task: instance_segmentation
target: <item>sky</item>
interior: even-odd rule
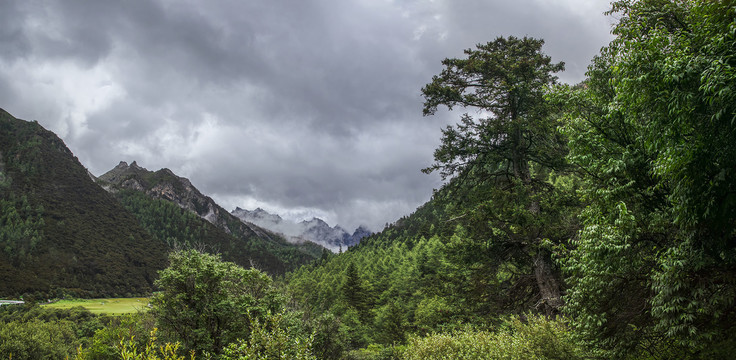
[[[433,151],[440,143],[442,127],[458,122],[459,112],[438,111],[434,116],[423,117],[421,88],[442,70],[441,59],[463,56],[463,50],[505,36],[545,38],[544,52],[556,62],[565,61],[566,71],[557,75],[562,83],[580,82],[591,59],[610,41],[612,20],[603,14],[609,7],[608,1],[590,0],[161,0],[48,0],[1,0],[0,5],[0,107],[20,119],[35,120],[60,136],[85,167],[98,177],[124,160],[154,171],[165,167],[184,177],[226,209],[259,207],[297,221],[315,216],[350,229],[362,224],[376,232],[425,203],[442,183],[440,176],[419,171],[433,163]]]

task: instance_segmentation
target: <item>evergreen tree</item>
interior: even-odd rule
[[[554,73],[563,70],[563,63],[551,63],[551,58],[540,51],[544,41],[538,39],[509,37],[496,40],[465,51],[467,58],[443,60],[444,70],[422,89],[425,98],[424,115],[434,114],[439,106],[471,108],[480,114],[476,117],[464,113],[458,125],[444,129],[442,143],[434,154],[436,162],[424,172],[439,171],[443,178],[454,177],[449,185],[455,208],[455,219],[467,228],[469,241],[458,242],[458,261],[478,263],[481,282],[491,284],[500,265],[510,262],[535,279],[536,306],[547,313],[556,313],[561,305],[561,283],[547,244],[563,242],[572,235],[566,226],[564,206],[569,196],[561,193],[552,183],[565,166],[564,157],[566,149],[563,139],[556,129],[557,124],[544,97],[556,80]],[[531,288],[525,275],[513,281],[522,288]],[[517,295],[522,298],[528,297],[526,290]]]
[[[365,288],[354,264],[351,262],[348,266],[345,272],[345,281],[342,289],[343,297],[347,304],[349,306],[355,309],[360,316],[361,320],[364,324],[368,322],[370,314],[369,313],[369,303],[368,294]]]

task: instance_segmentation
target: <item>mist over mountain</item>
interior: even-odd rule
[[[251,211],[238,207],[230,213],[242,220],[285,235],[292,241],[297,242],[310,241],[323,246],[334,252],[338,252],[341,248],[344,250],[351,246],[358,244],[361,239],[372,234],[370,230],[363,226],[360,226],[351,233],[338,225],[332,227],[323,220],[317,217],[299,222],[284,219],[280,216],[276,214],[272,214],[260,208]]]
[[[186,178],[178,176],[166,168],[155,171],[150,171],[140,166],[134,160],[131,164],[121,161],[118,165],[98,178],[98,184],[110,192],[114,193],[144,222],[148,224],[149,231],[156,234],[166,243],[179,242],[188,238],[197,245],[205,245],[213,247],[213,251],[222,253],[224,258],[245,266],[254,266],[272,273],[282,273],[314,259],[323,251],[321,246],[308,241],[292,242],[279,234],[249,222],[244,222],[232,215],[220,206],[210,197],[203,194]],[[192,231],[173,233],[169,230],[181,227],[170,223],[169,219],[158,219],[162,217],[179,217],[171,214],[173,210],[163,213],[157,210],[160,206],[149,204],[138,204],[143,200],[139,196],[131,201],[132,191],[153,200],[162,200],[197,217],[215,228],[202,232],[211,238],[206,242],[203,237],[192,237]],[[190,230],[196,225],[182,225],[186,229]],[[196,228],[208,228],[197,223]],[[214,238],[215,233],[221,233]]]

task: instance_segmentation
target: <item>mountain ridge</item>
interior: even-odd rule
[[[124,190],[140,192],[153,199],[158,199],[170,202],[187,211],[192,213],[235,238],[236,243],[226,244],[220,239],[221,246],[239,254],[231,254],[234,258],[230,260],[247,267],[252,259],[236,247],[247,247],[257,252],[266,264],[259,264],[268,271],[274,273],[282,273],[315,259],[321,254],[321,246],[306,241],[296,245],[289,242],[280,235],[251,223],[243,222],[218,205],[212,198],[201,193],[187,178],[179,176],[169,169],[165,168],[153,172],[140,166],[134,160],[130,165],[122,160],[116,167],[98,177],[98,184],[111,193],[115,193]],[[269,251],[294,261],[290,263],[279,264],[277,260],[266,255]]]
[[[332,227],[323,220],[314,216],[311,220],[303,220],[299,222],[283,219],[280,215],[267,212],[260,207],[254,210],[248,210],[237,207],[230,213],[243,221],[252,223],[275,232],[280,233],[290,238],[293,242],[308,241],[316,243],[335,252],[339,251],[340,249],[344,250],[359,243],[361,239],[372,234],[372,232],[362,225],[355,229],[352,234],[338,225]]]

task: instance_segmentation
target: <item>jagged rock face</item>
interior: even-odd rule
[[[246,210],[238,207],[230,213],[242,220],[250,221],[254,223],[261,222],[265,223],[282,224],[284,220],[280,216],[275,214],[271,214],[264,210],[260,208],[258,208],[252,211]]]
[[[235,208],[231,213],[244,221],[249,222],[272,231],[281,233],[289,237],[294,241],[302,241],[307,240],[323,246],[333,251],[344,249],[357,244],[364,237],[373,234],[363,226],[359,227],[352,235],[340,226],[331,227],[325,222],[318,218],[303,221],[298,223],[282,219],[279,215],[271,214],[260,208],[252,211],[239,208]]]
[[[113,184],[117,184],[121,183],[126,180],[131,178],[131,175],[136,174],[144,174],[149,173],[149,171],[137,165],[135,161],[129,166],[125,161],[121,161],[116,167],[104,174],[97,179]]]
[[[373,234],[370,230],[365,227],[361,225],[353,232],[354,233],[348,237],[350,238],[345,239],[343,242],[349,246],[357,245],[360,241],[360,240]]]
[[[166,168],[153,172],[137,165],[135,161],[129,165],[122,160],[116,167],[99,177],[100,181],[112,191],[119,188],[135,190],[144,192],[150,196],[170,201],[185,209],[192,211],[201,217],[216,225],[220,219],[217,206],[213,200],[199,192],[188,179],[176,175],[170,170]]]
[[[154,198],[163,199],[175,203],[180,207],[194,213],[228,233],[239,232],[253,233],[260,238],[276,241],[273,234],[263,229],[241,221],[222,208],[211,198],[203,194],[186,178],[178,176],[166,168],[153,172],[141,167],[134,161],[129,165],[122,160],[116,167],[99,177],[99,184],[108,191],[115,191],[119,189],[129,189],[143,192]],[[232,227],[243,228],[245,229],[236,229]]]

